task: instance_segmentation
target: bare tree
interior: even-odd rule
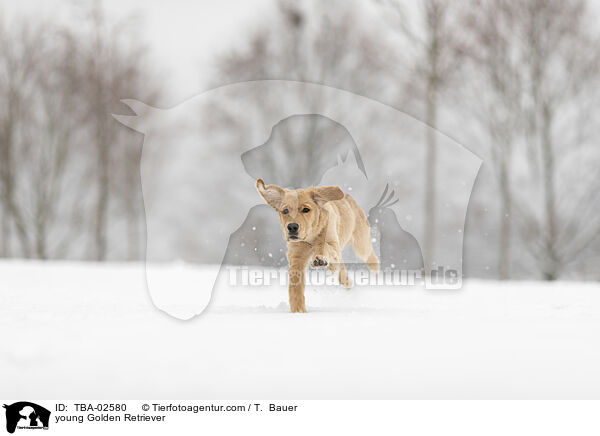
[[[471,75],[465,75],[469,83],[463,87],[469,96],[471,111],[489,136],[489,157],[493,166],[498,186],[500,206],[499,217],[498,271],[500,279],[509,279],[511,275],[511,252],[513,203],[511,183],[511,163],[513,156],[513,149],[522,125],[522,96],[524,92],[521,59],[514,57],[514,48],[518,41],[518,34],[514,31],[515,21],[513,16],[515,12],[508,1],[482,1],[476,0],[462,11],[464,28],[463,37],[459,45],[460,54],[465,61],[471,61],[474,67]]]
[[[464,27],[472,38],[465,50],[474,62],[476,74],[484,79],[484,89],[476,89],[482,119],[489,133],[492,159],[496,168],[501,204],[501,219],[499,267],[502,278],[509,277],[511,222],[517,223],[521,241],[535,259],[544,278],[551,280],[557,278],[566,265],[574,261],[593,241],[600,229],[598,220],[593,217],[598,215],[597,191],[599,187],[597,180],[575,175],[583,164],[582,157],[597,159],[599,154],[592,149],[598,139],[594,131],[598,120],[592,108],[598,103],[598,87],[600,76],[600,55],[596,49],[598,36],[589,30],[594,28],[587,19],[586,2],[582,0],[560,1],[500,1],[474,1]],[[520,184],[518,189],[513,189],[512,184]]]
[[[581,108],[585,107],[585,99],[592,96],[597,104],[597,90],[600,83],[600,55],[597,50],[598,37],[588,31],[594,27],[588,20],[586,2],[582,0],[560,1],[536,1],[518,2],[522,16],[518,15],[526,43],[526,64],[530,99],[528,108],[527,145],[529,149],[537,151],[533,174],[539,164],[542,196],[542,215],[540,219],[533,214],[528,215],[529,226],[538,243],[530,244],[533,253],[537,259],[544,278],[551,280],[556,279],[565,265],[570,262],[596,237],[600,229],[598,201],[589,201],[590,193],[597,193],[598,183],[587,184],[581,203],[573,210],[560,200],[558,182],[560,156],[564,153],[576,151],[585,145],[584,135],[565,136],[559,127],[560,119],[569,115],[571,105]],[[574,194],[579,187],[566,184],[567,196]],[[585,131],[590,127],[573,125],[569,132]],[[596,218],[584,219],[589,212]],[[587,123],[595,121],[588,118]],[[561,183],[567,182],[563,177]]]
[[[425,130],[425,170],[423,182],[424,192],[424,243],[423,247],[425,271],[431,271],[435,262],[436,208],[437,196],[437,136],[435,131],[439,126],[439,114],[442,94],[451,82],[459,66],[455,39],[456,27],[456,15],[452,3],[446,0],[426,0],[419,3],[417,12],[409,10],[398,0],[391,0],[379,2],[385,9],[393,12],[392,28],[406,39],[408,55],[406,61],[414,67],[406,87],[408,94],[422,102],[423,108],[419,115],[430,128]]]
[[[143,214],[139,176],[141,137],[120,125],[111,117],[111,113],[124,110],[118,99],[133,95],[140,96],[152,104],[156,94],[144,64],[145,48],[139,44],[137,35],[129,31],[130,20],[115,25],[104,18],[99,2],[89,9],[85,9],[87,20],[76,20],[81,26],[63,26],[29,17],[14,20],[9,27],[0,21],[0,96],[7,104],[0,107],[0,215],[2,228],[1,255],[44,258],[67,257],[106,259],[110,245],[119,256],[135,260],[141,257],[143,225]],[[109,215],[114,223],[121,223],[126,232],[125,239],[108,226]],[[93,252],[81,250],[86,244],[91,245]]]
[[[46,34],[55,34],[57,41],[51,48],[47,43],[41,45],[43,56],[35,64],[36,86],[36,95],[33,103],[35,118],[30,120],[27,129],[30,145],[29,162],[36,164],[22,170],[28,173],[29,184],[31,188],[31,232],[33,239],[33,251],[36,258],[45,259],[56,253],[53,251],[67,242],[62,238],[68,239],[70,243],[75,236],[75,227],[59,236],[55,221],[64,219],[63,211],[64,201],[75,193],[77,187],[69,184],[73,179],[67,180],[72,172],[70,166],[76,153],[77,125],[72,118],[65,115],[76,111],[76,102],[69,90],[71,86],[64,68],[68,68],[69,46],[65,40],[60,41],[55,29],[40,29]],[[68,208],[74,205],[69,202]]]
[[[139,163],[141,152],[141,138],[123,127],[112,118],[111,113],[123,111],[119,98],[134,95],[150,104],[155,101],[157,94],[146,71],[144,61],[146,50],[137,40],[137,32],[132,32],[133,18],[129,17],[116,23],[107,17],[100,1],[83,11],[85,18],[76,52],[78,59],[77,84],[84,115],[80,122],[89,129],[88,142],[91,149],[96,192],[92,226],[93,240],[92,255],[95,260],[106,260],[109,247],[109,221],[113,218],[111,211],[115,207],[120,209],[113,215],[124,216],[128,258],[137,259],[140,255],[142,214],[141,199],[141,187],[139,183]]]
[[[42,40],[42,33],[20,21],[16,26],[8,28],[0,22],[0,58],[1,68],[0,95],[5,103],[0,110],[0,167],[1,199],[3,215],[4,236],[3,249],[6,255],[30,257],[32,253],[30,243],[31,237],[28,233],[24,205],[18,198],[18,190],[19,166],[24,159],[22,155],[28,151],[23,134],[31,112],[32,84],[35,80],[35,66],[39,58],[39,47]],[[16,252],[12,252],[10,240],[7,235],[11,233],[10,229],[14,229],[20,250]]]
[[[78,113],[69,74],[71,47],[62,30],[53,24],[32,20],[17,20],[2,34],[7,43],[2,45],[7,48],[2,57],[5,74],[10,79],[5,82],[10,96],[4,117],[2,149],[3,153],[2,166],[3,210],[9,211],[12,227],[5,222],[5,240],[10,242],[13,227],[21,250],[14,252],[5,251],[5,255],[45,258],[66,255],[70,244],[78,235],[81,230],[69,217],[67,211],[73,208],[72,199],[77,197],[76,191],[86,185],[72,164],[81,153],[76,141],[82,137],[77,132],[82,128],[71,114]]]

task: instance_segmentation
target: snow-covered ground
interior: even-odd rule
[[[185,399],[295,399],[534,398],[600,398],[600,283],[528,282],[504,283],[468,280],[459,291],[430,291],[419,288],[358,288],[348,291],[338,287],[307,288],[308,314],[289,314],[286,289],[278,285],[266,287],[218,287],[205,314],[188,321],[177,320],[154,308],[146,291],[143,264],[46,263],[3,260],[0,264],[0,389],[4,398]]]

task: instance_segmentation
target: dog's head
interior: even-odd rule
[[[258,191],[268,205],[274,208],[279,214],[280,224],[284,235],[284,239],[288,242],[310,241],[316,237],[321,229],[322,219],[326,213],[322,208],[327,202],[344,198],[344,192],[337,186],[313,187],[305,189],[291,190],[285,189],[275,185],[265,185],[263,179],[258,179],[256,185]]]

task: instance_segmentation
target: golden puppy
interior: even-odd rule
[[[306,189],[290,190],[274,185],[265,185],[263,179],[258,179],[256,185],[258,191],[265,201],[279,213],[280,224],[288,247],[287,254],[289,265],[289,299],[291,312],[306,312],[304,292],[306,267],[309,263],[316,267],[327,267],[333,272],[339,269],[339,282],[347,289],[353,285],[347,275],[341,252],[348,244],[352,245],[357,256],[364,260],[372,271],[377,272],[379,268],[379,262],[372,248],[369,223],[363,211],[351,196],[345,193],[338,187],[333,186],[323,187],[311,187]]]

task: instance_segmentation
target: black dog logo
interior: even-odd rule
[[[22,428],[29,428],[34,429],[39,428],[48,429],[51,412],[45,408],[34,403],[23,401],[3,406],[6,410],[6,426],[8,433],[13,433],[17,427]]]

